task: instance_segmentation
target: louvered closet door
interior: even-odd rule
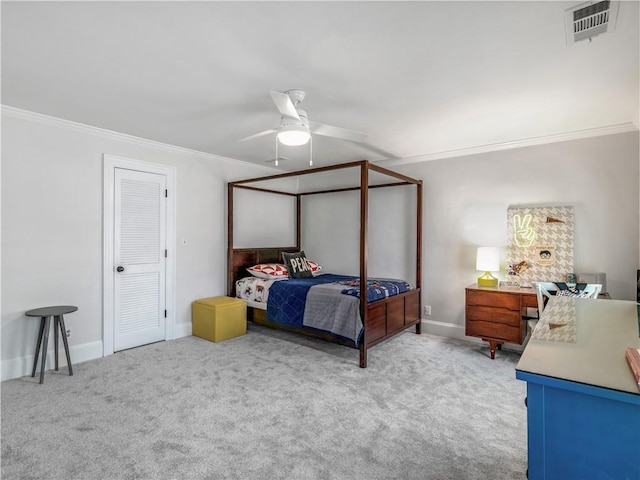
[[[114,351],[135,347],[165,339],[165,289],[166,207],[165,189],[166,185],[166,176],[162,175],[115,168],[115,201],[114,256],[115,260],[114,309]]]

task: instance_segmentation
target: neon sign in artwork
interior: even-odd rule
[[[509,267],[509,280],[523,286],[527,286],[536,281],[567,281],[568,274],[574,271],[573,259],[574,223],[574,207],[569,205],[563,206],[515,207],[508,207],[507,217],[508,247],[506,253],[506,263]]]
[[[532,218],[531,214],[528,213],[524,215],[516,214],[513,216],[514,236],[514,241],[518,247],[528,247],[534,244],[536,237],[536,231],[531,227]]]

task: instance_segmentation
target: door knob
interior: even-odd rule
[[[117,272],[123,272],[125,270],[123,266],[118,266],[116,269]]]

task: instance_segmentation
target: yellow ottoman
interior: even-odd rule
[[[219,342],[228,339],[246,334],[246,303],[239,299],[223,296],[200,299],[193,302],[192,307],[192,335],[200,337],[215,342]]]

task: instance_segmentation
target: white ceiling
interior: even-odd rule
[[[639,85],[639,2],[621,2],[615,31],[568,47],[565,38],[564,11],[578,2],[2,2],[2,104],[174,145],[263,165],[276,154],[273,135],[246,142],[236,140],[279,125],[279,117],[268,92],[299,88],[308,92],[302,105],[312,120],[368,133],[367,142],[397,158],[448,156],[451,152],[620,125],[638,124]],[[315,166],[362,159],[381,160],[386,156],[352,143],[315,135],[313,145]],[[279,154],[292,158],[279,168],[302,169],[309,154],[307,147],[282,147]]]

